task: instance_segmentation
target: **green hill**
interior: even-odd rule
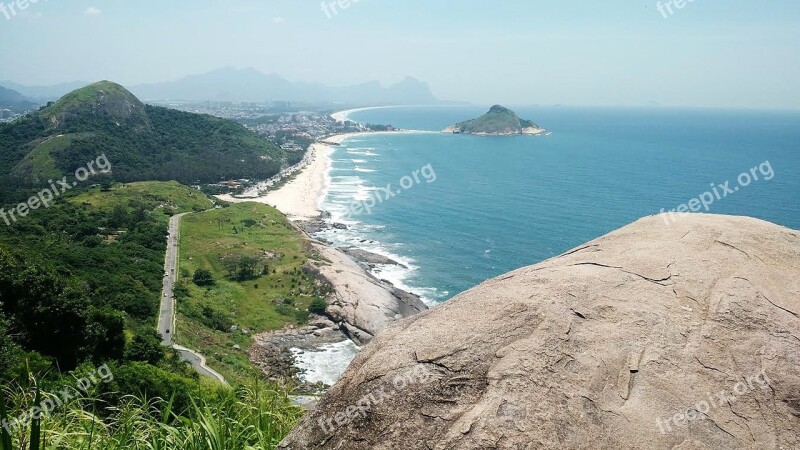
[[[6,187],[35,187],[41,185],[42,179],[60,174],[68,175],[104,153],[111,164],[113,179],[126,182],[145,180],[174,180],[184,183],[200,183],[215,182],[225,178],[245,178],[266,179],[277,173],[286,161],[285,152],[234,122],[205,115],[192,114],[144,104],[120,85],[105,80],[71,92],[56,102],[13,123],[0,125],[0,174]]]
[[[530,134],[534,135],[547,133],[547,131],[541,128],[536,124],[527,120],[521,120],[516,113],[505,107],[498,105],[494,105],[488,112],[479,118],[459,123],[447,128],[442,132],[458,134],[462,133],[467,134],[494,135],[507,135]]]

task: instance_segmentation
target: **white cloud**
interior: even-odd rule
[[[273,23],[277,24],[281,24],[285,22],[287,20],[283,17],[277,16],[279,17],[274,17],[272,20]]]
[[[84,12],[85,15],[94,16],[96,16],[102,14],[101,10],[95,7],[94,7],[89,6]]]

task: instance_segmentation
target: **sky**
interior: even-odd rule
[[[667,106],[800,109],[800,0],[683,0],[339,0],[146,0],[0,0],[0,78],[28,85],[47,85],[76,80],[91,81],[106,79],[128,85],[171,80],[224,67],[253,68],[295,81],[311,81],[340,86],[375,80],[388,84],[409,75],[428,82],[437,98],[478,103],[629,106],[656,104]],[[27,4],[23,11],[15,3]]]

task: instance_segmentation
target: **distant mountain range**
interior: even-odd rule
[[[8,109],[16,113],[21,113],[32,109],[38,106],[36,103],[30,100],[15,90],[0,86],[0,109]]]
[[[176,81],[130,86],[129,90],[144,101],[210,101],[271,102],[281,101],[313,103],[332,103],[361,106],[413,104],[438,104],[447,103],[436,98],[426,83],[409,76],[395,84],[384,87],[377,81],[343,87],[333,87],[318,83],[293,82],[274,74],[265,74],[255,69],[224,68],[203,74],[188,76]],[[13,89],[25,96],[39,100],[54,100],[71,91],[88,83],[78,82],[66,83],[48,87],[29,87],[12,82],[0,81],[0,85]]]
[[[66,83],[62,83],[50,86],[27,86],[11,81],[0,81],[0,86],[13,90],[26,97],[31,101],[44,104],[48,101],[54,101],[74,90],[90,84],[88,82],[76,81]]]

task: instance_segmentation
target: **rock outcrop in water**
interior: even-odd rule
[[[446,128],[442,133],[485,135],[501,136],[514,135],[541,135],[548,134],[548,131],[540,127],[536,124],[530,121],[520,119],[515,112],[500,105],[494,105],[488,112],[479,118],[459,123]]]
[[[384,449],[699,448],[800,448],[800,232],[755,219],[724,216],[690,215],[669,226],[660,216],[648,217],[555,258],[490,280],[438,307],[393,324],[361,352],[338,383],[281,444],[282,449]]]

